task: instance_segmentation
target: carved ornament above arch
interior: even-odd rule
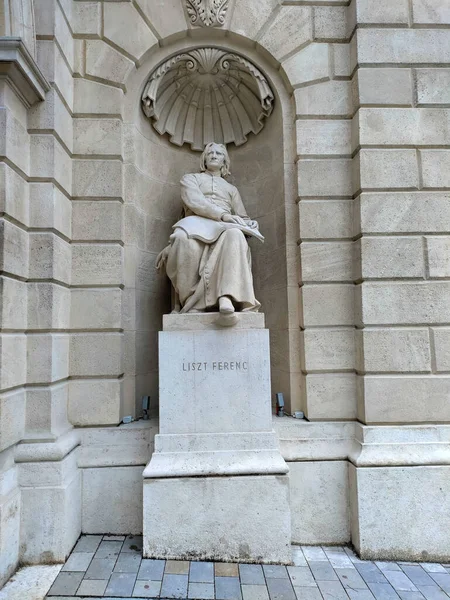
[[[229,0],[186,0],[186,6],[189,18],[193,25],[208,27],[219,27],[224,24],[227,10],[229,4]]]
[[[160,135],[169,134],[171,142],[179,146],[190,144],[193,150],[202,151],[205,145],[211,141],[239,146],[245,143],[249,133],[259,134],[273,109],[274,95],[266,78],[252,62],[238,54],[211,47],[204,47],[178,54],[167,60],[152,72],[146,84],[142,97],[142,109]]]

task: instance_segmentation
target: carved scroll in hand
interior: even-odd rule
[[[274,95],[267,80],[257,67],[244,57],[215,48],[206,47],[193,50],[174,56],[159,66],[151,75],[145,87],[142,99],[143,111],[160,134],[168,133],[172,143],[181,146],[188,142],[194,150],[202,151],[207,143],[214,141],[225,144],[233,143],[237,146],[244,144],[249,133],[258,134],[264,126],[265,119],[269,117],[273,109]]]
[[[191,22],[194,25],[206,27],[219,27],[224,25],[226,13],[228,8],[229,0],[186,0],[187,11]]]

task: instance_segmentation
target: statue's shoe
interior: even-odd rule
[[[219,310],[221,314],[226,315],[231,314],[235,312],[235,309],[232,302],[230,298],[226,296],[223,296],[219,298]]]

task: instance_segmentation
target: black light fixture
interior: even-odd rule
[[[149,414],[148,414],[150,403],[150,396],[144,396],[142,399],[143,421],[144,420],[149,420]]]
[[[280,418],[284,416],[284,408],[285,404],[284,401],[284,397],[282,393],[276,393],[276,400],[277,414]]]

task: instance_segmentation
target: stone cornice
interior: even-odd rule
[[[287,461],[304,461],[347,460],[357,467],[385,467],[450,465],[450,426],[445,424],[413,425],[415,424],[367,426],[357,422],[308,422],[287,417],[281,418],[273,417],[274,428],[277,433],[283,458]]]
[[[280,419],[274,416],[272,422],[279,441],[282,456],[288,462],[329,461],[345,460],[357,467],[402,467],[450,465],[450,425],[432,425],[366,426],[354,421],[338,422],[309,422],[286,417]],[[159,430],[158,418],[152,418],[147,421],[140,421],[114,428],[108,427],[82,428],[70,431],[59,438],[56,444],[34,443],[21,443],[16,448],[15,462],[27,462],[39,460],[60,460],[81,441],[77,465],[82,468],[113,466],[141,466],[147,463],[154,447],[154,439]]]
[[[15,463],[35,462],[58,461],[62,460],[80,444],[80,433],[76,430],[72,429],[65,433],[55,440],[24,440],[15,446]]]
[[[349,459],[356,467],[377,467],[381,466],[390,467],[399,466],[450,465],[450,426],[442,424],[389,426],[366,426],[355,423],[355,443],[352,451],[349,455]]]
[[[50,88],[49,84],[21,39],[16,37],[0,37],[0,79],[6,80],[25,105],[29,108],[37,102],[45,99],[45,94]]]

